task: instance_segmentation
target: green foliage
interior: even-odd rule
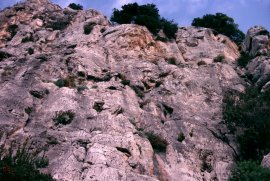
[[[0,51],[0,61],[1,61],[7,58],[11,57],[11,55],[10,54],[6,52]]]
[[[53,21],[49,21],[46,25],[46,28],[52,28],[54,30],[64,30],[70,23],[72,19],[71,16],[67,15],[66,15],[62,17],[56,17]]]
[[[242,161],[244,162],[239,162],[233,170],[230,179],[229,177],[229,181],[269,181],[270,179],[270,170],[265,168],[263,168],[258,164],[256,162],[250,161]]]
[[[27,36],[23,38],[21,42],[24,43],[29,42],[33,42],[34,40],[34,38],[32,34],[29,36]]]
[[[161,20],[163,29],[163,31],[167,37],[171,38],[175,38],[175,33],[176,33],[178,29],[178,25],[175,22],[166,20],[167,19],[162,18]]]
[[[79,4],[71,3],[67,6],[70,8],[76,10],[83,10],[83,6]]]
[[[160,17],[159,12],[159,11],[156,6],[157,5],[151,4],[139,5],[136,3],[131,3],[122,6],[122,10],[115,9],[113,10],[113,14],[111,18],[111,21],[116,22],[120,24],[125,24],[134,23],[140,25],[146,26],[148,29],[150,31],[155,35],[162,29],[168,38],[175,38],[175,34],[178,28],[176,23],[172,22]]]
[[[223,99],[223,117],[227,126],[232,133],[236,133],[239,146],[240,150],[240,160],[261,160],[265,154],[270,152],[270,95],[270,91],[262,93],[258,90],[254,88],[248,88],[245,93],[241,93],[233,91],[228,91],[225,95]]]
[[[164,139],[158,135],[157,135],[152,132],[149,132],[145,133],[145,134],[150,142],[154,150],[154,151],[159,152],[166,152],[166,148],[168,144],[168,142]]]
[[[225,56],[223,55],[220,55],[216,56],[213,60],[213,62],[224,62],[225,60]]]
[[[66,111],[61,111],[57,112],[54,118],[53,119],[53,120],[57,126],[58,125],[60,124],[65,125],[70,124],[75,117],[75,113],[70,110]]]
[[[177,65],[177,59],[174,57],[172,57],[168,59],[167,60],[168,63],[173,65]]]
[[[177,141],[182,142],[185,138],[184,134],[182,132],[178,134]]]
[[[38,168],[43,168],[47,166],[48,166],[48,159],[44,158],[44,153],[42,157],[38,156],[40,152],[38,151],[31,152],[30,149],[31,143],[28,147],[26,142],[25,142],[22,147],[21,147],[16,150],[12,147],[8,150],[4,150],[3,146],[0,149],[0,180],[3,181],[54,181],[54,179],[49,175],[44,174],[39,172]]]
[[[197,63],[198,66],[206,65],[208,64],[204,61],[202,60]]]
[[[238,29],[238,26],[231,17],[229,17],[226,15],[222,13],[216,13],[215,15],[209,14],[204,15],[202,18],[195,18],[192,23],[192,26],[196,26],[210,28],[218,32],[219,33],[227,36],[237,44],[240,45],[242,42],[245,36],[243,32],[242,31]]]
[[[35,90],[31,90],[29,93],[34,97],[40,99],[44,98],[45,96],[49,94],[49,90],[47,89],[39,91]]]
[[[251,61],[253,57],[251,56],[247,53],[242,52],[240,56],[237,60],[237,64],[241,67],[246,67],[249,62]]]
[[[67,87],[72,88],[76,87],[76,81],[74,76],[67,76],[67,77],[63,79],[63,78],[58,79],[56,82],[54,82],[55,85],[61,88],[62,87]]]
[[[34,54],[34,49],[30,47],[30,48],[27,49],[28,54],[30,55]]]
[[[92,31],[94,27],[96,24],[91,22],[84,25],[84,34],[89,35]]]
[[[10,34],[10,39],[12,39],[17,33],[18,29],[18,25],[14,24],[10,25],[9,25],[7,30]]]

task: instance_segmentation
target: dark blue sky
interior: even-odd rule
[[[255,25],[261,25],[270,30],[270,0],[50,0],[53,2],[65,7],[72,2],[78,3],[84,6],[85,9],[92,8],[98,10],[109,17],[110,17],[113,8],[120,8],[124,4],[132,2],[138,2],[139,4],[152,3],[156,4],[158,7],[162,16],[168,19],[173,19],[181,26],[187,26],[191,24],[193,18],[197,17],[201,17],[205,14],[210,13],[222,12],[233,18],[241,30],[245,32],[251,27]],[[0,7],[1,9],[7,6],[12,5],[21,0],[0,0]]]

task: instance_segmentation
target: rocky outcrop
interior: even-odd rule
[[[260,26],[256,26],[254,27],[249,29],[248,31],[242,47],[244,52],[248,52],[250,55],[255,56],[263,55],[267,55],[269,56],[270,45],[270,41],[269,36],[270,38],[269,32],[264,28]]]
[[[68,8],[63,9],[46,1],[29,0],[0,12],[0,18],[6,20],[0,25],[1,52],[7,53],[0,60],[0,104],[0,127],[1,143],[8,145],[13,141],[19,142],[28,137],[32,138],[36,147],[46,147],[50,165],[43,171],[51,173],[56,180],[111,180],[143,180],[147,181],[162,180],[227,180],[237,152],[233,137],[228,132],[222,120],[222,112],[221,107],[224,89],[244,90],[243,83],[234,69],[234,61],[239,55],[236,45],[223,35],[214,35],[210,29],[190,27],[179,28],[176,42],[158,42],[146,28],[136,25],[124,25],[114,26],[101,14],[95,10],[75,11]],[[93,30],[87,36],[84,32],[84,26],[90,24]],[[225,61],[219,62],[212,60],[220,54],[224,55]],[[10,25],[17,25],[16,32],[7,31]]]
[[[249,64],[247,66],[247,73],[250,77],[252,82],[260,89],[262,89],[262,91],[266,91],[270,89],[270,37],[269,33],[265,28],[258,26],[252,27],[254,28],[249,29],[246,37],[243,44],[243,51],[249,54],[253,57]]]
[[[238,48],[229,38],[223,35],[219,34],[213,34],[213,30],[205,28],[197,27],[183,27],[179,29],[177,35],[176,42],[179,48],[183,54],[185,61],[195,63],[204,62],[210,64],[214,62],[216,57],[220,56],[224,56],[224,61],[232,62],[239,57],[239,53]]]

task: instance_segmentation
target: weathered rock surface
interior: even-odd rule
[[[251,81],[256,84],[254,85],[256,86],[263,91],[269,90],[270,88],[270,36],[268,31],[264,28],[260,26],[256,26],[254,27],[249,29],[247,35],[243,44],[243,51],[250,54],[253,58],[247,66],[247,74],[251,76]]]
[[[242,48],[243,48],[243,51],[250,53],[250,55],[254,56],[265,55],[270,55],[269,51],[270,49],[270,36],[269,31],[268,31],[264,28],[260,26],[254,26],[254,27],[249,29],[246,36],[245,40],[244,40]]]
[[[221,35],[214,35],[210,29],[189,27],[179,29],[176,41],[166,42],[156,41],[152,34],[144,27],[136,25],[126,25],[112,26],[104,16],[95,10],[75,11],[68,8],[63,9],[44,0],[29,0],[0,12],[0,19],[4,19],[0,25],[0,40],[1,51],[9,54],[0,60],[0,131],[2,138],[1,142],[7,145],[12,141],[20,141],[30,136],[35,142],[36,147],[47,147],[47,156],[50,162],[48,167],[45,171],[51,173],[56,180],[76,180],[80,181],[97,180],[143,180],[147,181],[162,180],[182,181],[205,180],[214,180],[223,181],[227,180],[236,154],[234,139],[228,132],[222,121],[221,104],[224,90],[228,88],[243,91],[243,83],[234,69],[234,61],[239,55],[237,46],[227,38]],[[70,124],[56,124],[55,119],[60,112],[70,110],[76,114]],[[159,144],[161,139],[165,142],[166,151],[160,152],[152,148],[153,144]],[[7,28],[14,23],[18,28],[13,38]],[[93,31],[88,35],[84,34],[84,26],[90,23]],[[225,62],[214,62],[213,59],[221,54],[225,56]],[[157,143],[153,142],[148,135],[153,135],[160,138]],[[64,87],[55,86],[61,83],[60,78]],[[205,60],[205,64],[197,64]]]

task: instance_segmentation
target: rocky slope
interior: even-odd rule
[[[71,180],[81,181],[96,180],[143,180],[147,181],[162,180],[181,180],[185,181],[202,180],[213,180],[223,181],[227,180],[237,152],[233,136],[228,134],[226,127],[223,123],[221,106],[224,90],[229,89],[243,91],[246,83],[238,74],[242,70],[237,70],[235,63],[240,54],[237,46],[226,37],[221,35],[214,35],[211,29],[190,27],[179,28],[176,41],[166,42],[157,41],[146,28],[136,25],[113,25],[101,14],[95,10],[77,11],[68,8],[62,9],[46,0],[30,0],[0,11],[0,94],[0,129],[1,143],[8,146],[10,142],[18,142],[30,137],[34,142],[35,147],[44,147],[48,150],[46,154],[49,159],[49,167],[43,170],[51,174],[58,181]],[[269,87],[268,79],[263,78],[269,76],[269,59],[262,55],[253,60],[248,67],[248,71],[259,76],[258,85],[265,88]],[[254,54],[263,53],[262,47],[269,52],[269,33],[267,43],[264,38],[259,38],[251,29],[243,49]],[[84,25],[91,25],[92,31],[88,36],[84,32]],[[61,115],[66,122],[58,121]],[[224,58],[218,59],[221,54]]]

